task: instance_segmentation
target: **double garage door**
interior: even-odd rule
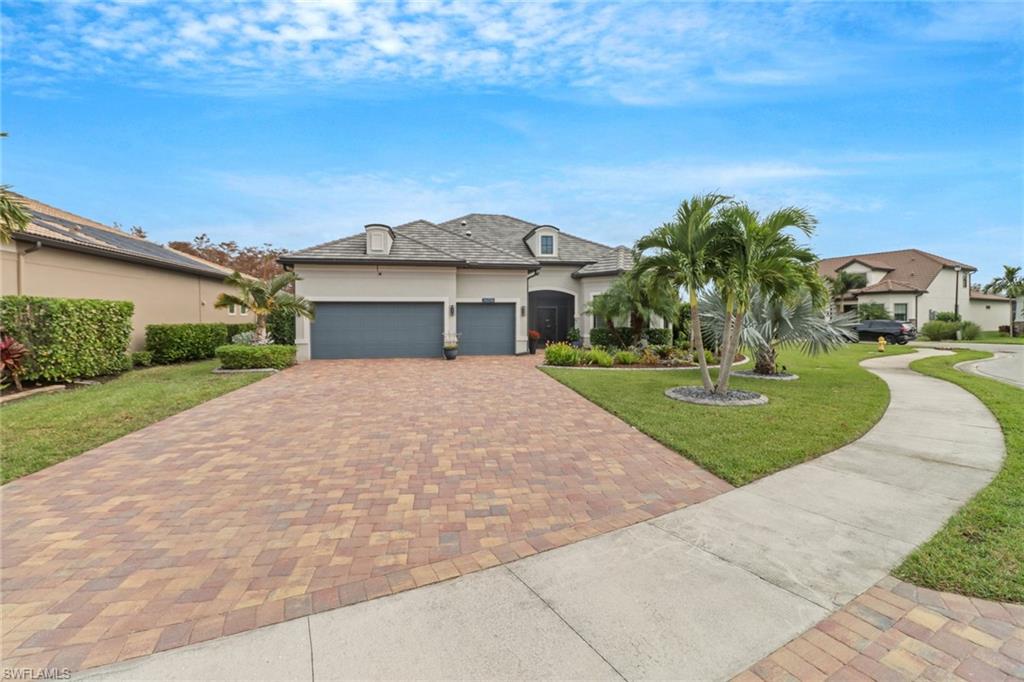
[[[412,357],[438,357],[442,354],[445,307],[440,303],[316,303],[316,318],[311,324],[311,358],[316,359]],[[513,354],[515,350],[515,304],[460,303],[457,307],[457,326],[460,354],[474,355]]]

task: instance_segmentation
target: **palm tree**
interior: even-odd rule
[[[799,347],[805,354],[812,355],[833,350],[858,337],[852,330],[858,321],[855,313],[844,313],[827,318],[823,306],[815,302],[813,294],[806,291],[788,301],[783,299],[766,297],[759,290],[752,298],[745,322],[739,336],[739,345],[749,350],[755,357],[755,372],[764,375],[776,374],[778,349],[785,347]],[[710,291],[700,298],[700,314],[713,341],[721,342],[725,325],[725,302],[717,291]]]
[[[24,206],[10,190],[10,185],[0,185],[0,243],[7,244],[11,241],[15,232],[22,231],[26,228],[31,219]],[[6,138],[9,134],[0,130],[0,138]]]
[[[687,291],[691,313],[691,341],[699,362],[704,389],[711,393],[714,389],[706,361],[698,311],[698,296],[709,283],[716,266],[714,261],[715,243],[721,233],[718,211],[731,198],[721,194],[706,194],[694,196],[682,202],[676,212],[675,219],[657,228],[637,241],[636,250],[640,256],[634,268],[638,274],[650,272],[652,277],[677,291],[683,287]]]
[[[241,292],[237,295],[221,293],[215,303],[215,308],[224,308],[230,306],[243,306],[251,310],[256,316],[256,338],[264,343],[267,338],[267,319],[273,311],[286,311],[308,319],[314,319],[314,310],[312,304],[302,297],[289,293],[286,289],[301,279],[293,272],[287,271],[265,281],[245,276],[236,271],[225,279],[225,283],[236,286]]]
[[[1004,295],[1011,299],[1011,315],[1010,334],[1014,336],[1014,323],[1017,318],[1017,299],[1024,296],[1024,279],[1021,275],[1022,268],[1018,266],[1003,265],[1004,270],[1002,275],[995,278],[982,288],[985,293]]]
[[[797,207],[782,208],[764,217],[743,203],[733,203],[721,211],[723,226],[721,237],[715,241],[715,268],[713,275],[715,287],[724,298],[725,314],[720,366],[715,393],[727,394],[731,369],[746,315],[756,290],[771,299],[787,301],[806,290],[818,304],[824,304],[827,294],[816,267],[817,256],[807,247],[800,245],[789,230],[794,229],[808,238],[815,232],[816,218],[807,211]]]
[[[849,291],[866,287],[867,281],[867,277],[865,273],[856,273],[843,271],[836,273],[835,277],[829,279],[829,284],[831,297],[835,300],[835,314],[843,313],[842,306],[842,302],[845,296]]]
[[[655,278],[653,272],[634,269],[619,276],[605,292],[594,297],[588,306],[586,312],[603,319],[621,345],[627,345],[615,324],[615,320],[628,318],[633,340],[639,339],[644,328],[650,325],[653,317],[657,316],[665,320],[674,320],[678,314],[680,304],[678,289],[669,282]]]

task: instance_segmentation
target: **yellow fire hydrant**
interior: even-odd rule
[[[878,352],[884,353],[886,348],[887,343],[884,336],[880,336],[878,339]]]

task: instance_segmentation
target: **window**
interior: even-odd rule
[[[968,275],[969,274],[965,273],[962,276],[962,287],[966,289],[969,285],[969,280]]]
[[[235,305],[236,304],[230,303],[228,305],[228,315],[232,315],[236,314]]]
[[[550,235],[545,235],[540,237],[541,243],[541,255],[554,255],[554,237]]]
[[[241,304],[240,309],[240,314],[247,314],[248,310],[247,306]]]
[[[908,319],[908,304],[904,303],[894,303],[894,317],[896,320],[905,321]]]

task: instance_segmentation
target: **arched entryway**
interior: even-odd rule
[[[575,325],[575,297],[571,294],[554,290],[538,290],[529,293],[529,322],[530,328],[538,331],[541,335],[540,343],[566,341],[570,329]]]

